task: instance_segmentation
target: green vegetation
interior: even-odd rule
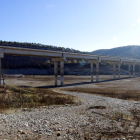
[[[91,53],[89,52],[81,52],[81,51],[70,48],[59,47],[51,45],[46,45],[38,43],[32,43],[22,42],[4,41],[0,40],[0,46],[4,46],[19,47],[25,48],[38,49],[46,50],[57,51],[67,52],[76,53],[81,53],[85,54],[86,53]]]

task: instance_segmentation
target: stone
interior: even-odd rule
[[[27,134],[32,135],[33,135],[33,133],[29,131],[26,131]]]
[[[57,136],[60,136],[60,133],[57,133]]]
[[[27,133],[23,130],[19,130],[17,131],[21,133],[19,134],[25,134]]]
[[[34,132],[38,132],[38,130],[34,130]]]

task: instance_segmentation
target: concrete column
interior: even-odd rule
[[[1,58],[0,59],[0,86],[1,84],[1,77],[2,69]]]
[[[131,77],[131,65],[129,63],[129,77]]]
[[[55,81],[55,86],[57,86],[57,61],[54,61],[54,69]]]
[[[1,84],[1,75],[2,69],[1,58],[0,59],[0,86]]]
[[[99,82],[99,63],[96,63],[96,82]]]
[[[93,63],[91,63],[91,82],[93,82]]]
[[[133,64],[133,77],[135,77],[135,64]]]
[[[2,69],[1,58],[0,59],[0,86],[1,84],[1,73]]]
[[[114,64],[114,79],[116,79],[116,64]]]
[[[61,86],[64,86],[64,61],[60,61],[60,67],[61,79]]]
[[[120,79],[120,64],[118,64],[118,79]]]

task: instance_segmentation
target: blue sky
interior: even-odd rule
[[[140,45],[140,0],[0,0],[0,40],[7,41],[32,42],[44,44],[71,48],[83,51],[91,51],[99,49],[107,49],[121,46],[130,45]]]

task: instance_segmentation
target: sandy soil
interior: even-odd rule
[[[60,76],[58,76],[58,87],[56,88],[65,88],[74,87],[91,88],[109,88],[107,87],[115,88],[116,90],[120,89],[133,90],[140,90],[140,77],[130,78],[126,75],[121,76],[122,79],[118,80],[119,79],[114,80],[112,75],[102,75],[99,77],[99,81],[101,82],[97,83],[96,82],[92,83],[90,81],[90,76],[76,76],[70,75],[72,76],[65,76],[64,79],[65,79],[64,82],[65,86],[63,87],[60,86]],[[5,81],[5,82],[7,85],[11,85],[33,87],[51,88],[55,88],[54,85],[54,76],[45,76],[33,75],[29,75],[20,77],[22,76],[17,77],[11,76],[6,76]],[[94,82],[96,79],[95,78],[94,76]]]

